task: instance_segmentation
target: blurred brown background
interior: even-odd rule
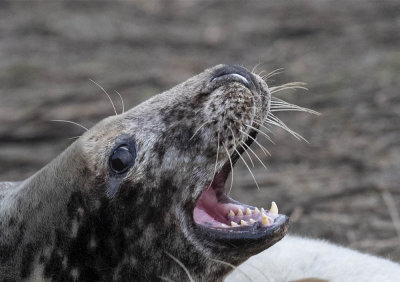
[[[394,1],[232,1],[206,1],[194,0],[158,1],[138,0],[134,1],[20,1],[0,2],[0,180],[20,180],[29,176],[51,160],[72,142],[69,138],[83,133],[79,127],[51,122],[52,118],[72,120],[89,127],[101,119],[114,113],[108,99],[88,79],[97,81],[110,92],[120,91],[128,108],[184,80],[210,66],[220,63],[238,63],[250,68],[261,62],[258,70],[272,71],[282,67],[286,71],[270,80],[270,86],[292,81],[307,81],[310,91],[287,91],[278,95],[283,99],[322,112],[319,117],[303,113],[280,113],[279,117],[293,129],[309,140],[310,144],[299,142],[281,130],[274,129],[275,146],[260,138],[273,155],[268,159],[257,150],[268,165],[268,172],[260,166],[252,168],[261,187],[259,192],[242,162],[234,170],[233,197],[252,205],[267,206],[271,200],[276,200],[281,211],[292,216],[291,232],[326,239],[400,261],[400,220],[397,215],[400,202],[400,1]]]

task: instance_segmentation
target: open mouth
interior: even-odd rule
[[[283,237],[286,233],[288,228],[288,217],[278,213],[278,208],[275,202],[272,202],[270,208],[258,208],[241,203],[231,198],[226,194],[225,187],[226,181],[231,170],[238,159],[245,150],[244,146],[238,146],[233,142],[235,148],[234,152],[224,164],[219,172],[215,174],[211,184],[206,186],[197,198],[195,206],[193,210],[193,218],[196,228],[201,233],[214,241],[221,241],[224,243],[234,240],[236,244],[241,240],[261,240],[268,241],[272,244]],[[257,88],[257,83],[252,75],[245,69],[238,66],[229,66],[216,70],[211,81],[215,88],[233,82],[240,83],[251,92],[256,92],[258,97],[261,90]],[[258,130],[254,131],[259,125],[253,124],[252,128],[248,134],[249,138],[244,143],[248,149],[256,137]],[[251,100],[254,108],[255,96]],[[240,103],[246,104],[244,100]],[[234,132],[231,130],[234,137]]]
[[[267,209],[250,206],[239,202],[227,196],[225,189],[225,184],[231,169],[230,162],[225,163],[220,172],[216,174],[211,184],[204,189],[198,198],[193,211],[193,218],[199,229],[215,239],[258,239],[271,235],[275,236],[278,231],[282,233],[282,237],[286,233],[288,222],[288,216],[278,213],[278,208],[275,202],[271,202],[271,207]]]

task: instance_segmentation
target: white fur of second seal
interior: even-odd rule
[[[278,282],[291,281],[309,278],[316,278],[333,282],[400,282],[400,264],[393,262],[389,260],[365,254],[321,240],[308,239],[289,235],[284,238],[273,246],[257,255],[252,257],[242,264],[236,270],[226,277],[225,282],[248,281],[248,277],[252,279],[251,281],[263,281]]]

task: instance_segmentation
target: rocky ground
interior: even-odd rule
[[[73,120],[89,127],[101,119],[113,113],[110,105],[99,89],[87,79],[92,78],[110,91],[116,90],[121,93],[127,106],[132,107],[147,98],[178,83],[208,67],[220,63],[238,63],[250,68],[260,63],[258,69],[269,72],[282,67],[285,72],[270,80],[271,86],[291,81],[307,81],[309,91],[290,91],[278,93],[283,99],[322,112],[321,117],[302,113],[280,113],[279,117],[311,143],[299,142],[282,130],[274,129],[274,145],[262,140],[272,153],[272,157],[264,157],[268,170],[256,165],[253,171],[260,186],[259,192],[242,162],[235,169],[232,196],[251,205],[266,206],[272,200],[276,200],[282,212],[291,215],[293,233],[322,238],[400,261],[400,97],[399,93],[400,79],[400,3],[396,1],[244,1],[161,1],[138,0],[113,2],[103,1],[0,1],[0,180],[19,180],[29,176],[57,155],[73,141],[67,138],[82,134],[80,127],[49,122],[53,119]]]

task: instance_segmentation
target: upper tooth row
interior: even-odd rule
[[[278,214],[278,208],[275,202],[273,200],[271,203],[271,206],[269,210],[269,213],[276,214]],[[247,208],[246,207],[245,214],[247,215],[258,214],[260,211],[257,207],[256,207],[253,212],[251,209]],[[243,216],[244,214],[242,210],[243,209],[238,209],[236,216]],[[234,210],[230,210],[228,215],[231,217],[235,216],[235,213],[232,211]],[[261,213],[264,214],[265,212],[266,211],[262,208],[261,207]]]

